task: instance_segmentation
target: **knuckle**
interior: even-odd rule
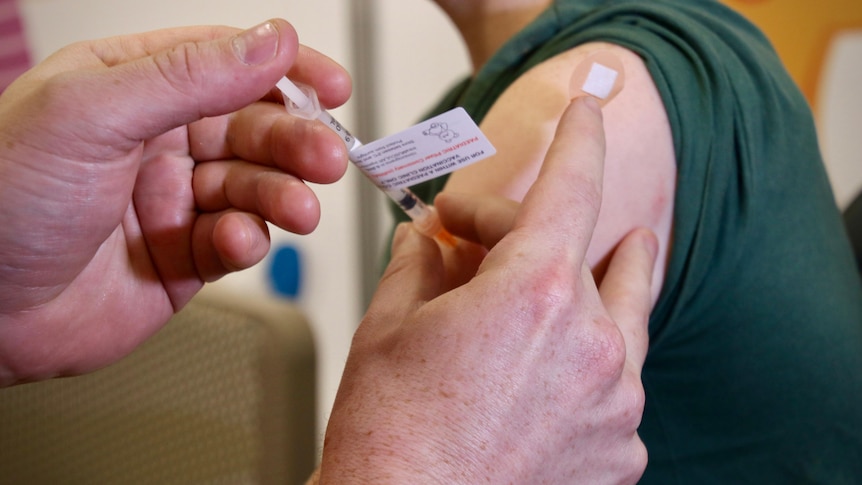
[[[45,79],[40,83],[38,95],[42,101],[41,106],[50,107],[55,111],[68,112],[74,111],[76,104],[79,103],[78,95],[75,91],[79,81],[77,72],[60,72]]]
[[[199,46],[194,43],[183,43],[161,53],[152,58],[156,68],[161,76],[171,89],[192,98],[197,86],[202,82],[203,71],[198,68],[199,50]]]
[[[625,340],[621,332],[608,317],[598,317],[592,329],[586,332],[582,339],[582,345],[581,356],[588,372],[601,381],[615,382],[619,380],[625,366],[626,356]]]
[[[527,284],[529,289],[538,296],[534,304],[537,309],[556,309],[560,307],[562,302],[570,302],[577,293],[579,284],[573,264],[561,264],[557,261],[553,261],[544,264],[528,275],[524,275],[524,280]]]
[[[624,470],[624,475],[621,482],[628,484],[634,484],[638,482],[645,471],[648,461],[648,452],[646,447],[637,435],[636,435],[632,442],[630,458]]]
[[[597,213],[600,209],[602,198],[602,189],[601,180],[589,175],[579,173],[573,175],[572,188],[568,195],[574,199],[571,201],[572,207],[582,207],[590,211]]]
[[[621,403],[621,414],[624,427],[633,431],[637,430],[641,423],[645,404],[645,393],[641,380],[636,377],[623,382],[620,401]]]

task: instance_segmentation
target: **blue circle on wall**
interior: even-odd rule
[[[274,249],[272,256],[272,260],[270,266],[270,281],[274,290],[278,295],[289,298],[296,298],[299,294],[301,289],[302,271],[301,259],[300,254],[297,248],[291,245],[282,245]]]

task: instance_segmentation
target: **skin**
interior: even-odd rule
[[[442,194],[436,202],[446,228],[464,239],[455,249],[442,248],[405,224],[396,230],[391,260],[368,311],[355,336],[326,434],[321,467],[310,483],[635,483],[646,466],[646,451],[637,434],[644,398],[639,374],[648,347],[646,327],[651,304],[650,285],[658,241],[649,230],[633,230],[616,249],[600,287],[596,284],[586,257],[601,202],[604,144],[601,114],[596,103],[579,100],[566,111],[539,177],[521,204],[493,196]]]
[[[76,44],[63,49],[17,80],[0,99],[0,245],[0,385],[89,372],[120,359],[157,330],[207,282],[262,260],[270,245],[264,220],[299,234],[313,230],[319,218],[319,203],[304,181],[327,183],[337,180],[346,170],[346,152],[339,138],[318,124],[295,119],[269,98],[270,90],[285,73],[316,87],[325,106],[333,107],[344,102],[350,94],[350,79],[342,68],[324,56],[299,45],[294,29],[284,20],[274,20],[245,32],[221,27],[175,29]]]

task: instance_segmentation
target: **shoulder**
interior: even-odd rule
[[[572,73],[585,58],[600,50],[608,51],[617,56],[624,66],[626,80],[623,90],[604,109],[607,149],[602,207],[589,255],[590,261],[597,269],[625,234],[637,227],[649,227],[657,234],[661,243],[660,264],[666,259],[670,238],[674,196],[676,167],[670,127],[663,103],[644,63],[639,56],[624,47],[603,43],[587,43],[548,59],[525,73],[503,92],[482,122],[482,129],[498,150],[497,155],[452,174],[446,190],[497,194],[516,200],[521,199],[535,179],[547,149],[552,140],[560,116],[570,100],[569,86]]]

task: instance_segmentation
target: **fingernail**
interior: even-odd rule
[[[274,24],[268,21],[259,25],[242,32],[232,39],[232,47],[239,60],[245,64],[250,65],[257,65],[265,62],[271,59],[275,56],[278,46],[278,31]]]
[[[401,223],[397,225],[393,235],[392,243],[392,247],[394,248],[401,244],[411,231],[411,226],[407,223]]]
[[[594,112],[597,113],[601,112],[601,108],[598,101],[592,96],[583,96],[579,99],[583,100],[581,102],[589,109]]]
[[[654,262],[658,254],[659,248],[659,242],[654,232],[648,229],[643,228],[642,231],[642,243],[645,249],[650,255]]]

